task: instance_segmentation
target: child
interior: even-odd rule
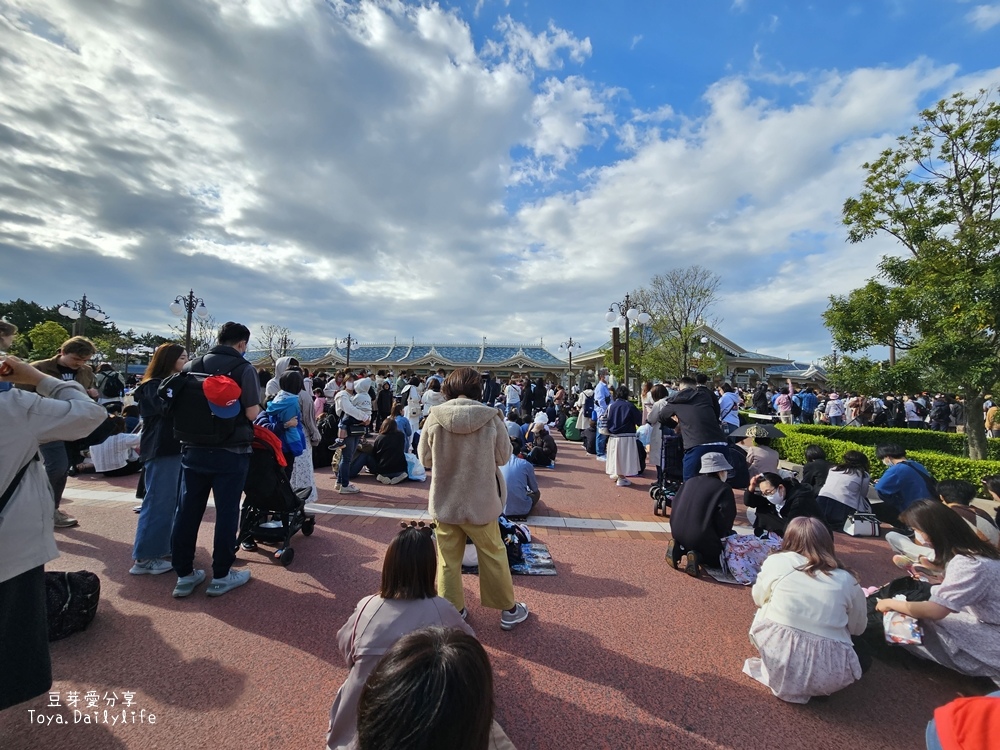
[[[304,453],[306,443],[304,433],[301,426],[302,416],[298,395],[302,389],[303,376],[299,370],[287,370],[279,380],[280,390],[273,400],[267,404],[266,410],[268,415],[274,417],[273,422],[282,426],[283,430],[279,435],[287,461],[286,472],[290,479],[295,457]]]
[[[319,387],[313,388],[314,406],[314,413],[317,420],[325,413],[326,409],[327,400],[324,394],[323,389]]]
[[[351,405],[365,414],[370,414],[372,410],[372,400],[369,391],[372,384],[371,378],[365,377],[355,380],[353,376],[348,376],[344,382],[344,392],[338,394],[338,404],[342,403],[340,399],[349,398]],[[335,450],[343,447],[352,426],[362,424],[362,421],[346,413],[342,406],[337,410],[341,417],[339,424],[338,438],[330,447]]]

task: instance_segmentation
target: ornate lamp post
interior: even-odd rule
[[[651,319],[649,314],[638,304],[634,305],[628,293],[622,302],[612,302],[604,319],[616,328],[624,328],[625,334],[624,343],[618,346],[624,351],[624,384],[629,386],[630,378],[630,327],[633,322],[642,325],[648,324]]]
[[[341,340],[341,344],[346,347],[346,358],[345,369],[349,368],[350,364],[350,355],[352,346],[358,343],[357,339],[353,338],[349,332],[347,337]]]
[[[86,324],[86,319],[90,318],[98,322],[104,322],[108,316],[99,306],[95,305],[88,300],[85,294],[79,302],[68,300],[57,309],[60,315],[74,320],[72,331],[74,336],[85,336]]]
[[[582,348],[582,346],[571,337],[568,340],[559,344],[559,351],[566,351],[568,355],[568,378],[570,391],[572,391],[573,385],[573,364],[572,362],[573,352]]]
[[[209,312],[206,307],[203,299],[195,297],[192,289],[187,296],[180,295],[175,298],[174,302],[170,304],[169,308],[174,315],[178,317],[183,317],[186,312],[185,347],[190,357],[192,353],[191,348],[191,338],[192,316],[197,315],[200,320],[206,320],[209,316]]]

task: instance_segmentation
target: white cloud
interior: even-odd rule
[[[494,41],[487,45],[487,54],[494,56],[506,55],[522,69],[533,67],[542,70],[562,69],[564,63],[562,53],[565,51],[573,62],[579,64],[592,54],[592,47],[589,37],[580,40],[572,34],[550,22],[547,29],[535,35],[525,25],[514,20],[509,15],[499,20],[496,28],[503,36],[503,43]]]
[[[1000,4],[992,5],[978,5],[966,14],[966,19],[980,31],[984,31],[989,30],[1000,23]]]
[[[630,45],[630,50],[634,50],[639,43],[643,40],[643,35],[639,34],[632,37]]]

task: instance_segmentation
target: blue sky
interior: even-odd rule
[[[123,327],[167,332],[171,299],[193,287],[217,318],[288,326],[299,343],[320,344],[349,332],[365,341],[417,338],[435,342],[577,340],[594,347],[608,338],[603,310],[657,273],[699,262],[722,275],[721,296],[713,311],[724,334],[747,348],[810,360],[830,351],[820,317],[829,294],[847,292],[873,275],[879,256],[899,250],[885,238],[847,246],[839,209],[863,182],[860,167],[915,123],[918,111],[952,92],[999,85],[1000,2],[948,0],[837,2],[646,2],[479,0],[434,4],[363,0],[0,0],[0,263],[0,299],[22,297],[53,305],[85,293]]]

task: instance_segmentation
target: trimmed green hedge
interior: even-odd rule
[[[884,465],[875,459],[875,447],[841,439],[833,439],[795,429],[786,429],[790,427],[798,428],[803,426],[781,425],[787,436],[774,441],[773,445],[783,460],[801,464],[805,463],[804,453],[807,446],[814,444],[823,448],[829,461],[836,463],[841,461],[845,452],[852,450],[860,451],[870,459],[872,478],[878,478],[885,470]],[[987,497],[980,483],[981,479],[988,475],[1000,474],[1000,461],[994,460],[979,461],[932,451],[907,450],[907,456],[925,466],[937,480],[950,479],[964,479],[976,485],[982,496]],[[872,431],[873,428],[859,428],[858,432]]]

